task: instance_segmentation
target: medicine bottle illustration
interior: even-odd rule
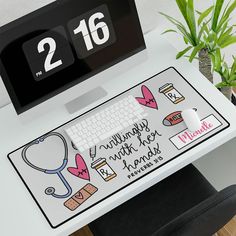
[[[101,158],[97,160],[91,164],[91,167],[96,170],[99,174],[105,181],[109,181],[117,176],[117,175],[111,167],[110,167],[105,158]]]
[[[159,92],[164,94],[172,103],[177,104],[185,100],[185,97],[174,87],[172,83],[168,83],[166,84],[159,89]]]

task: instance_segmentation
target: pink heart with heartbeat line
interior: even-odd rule
[[[158,106],[156,101],[153,95],[149,89],[148,89],[144,84],[141,88],[143,96],[143,98],[136,98],[136,99],[139,103],[140,104],[145,106],[148,107],[155,109],[158,109]]]
[[[79,178],[87,180],[90,180],[90,177],[88,169],[86,164],[84,160],[80,154],[78,154],[75,156],[76,168],[72,167],[67,168],[68,171],[73,175],[77,176]]]

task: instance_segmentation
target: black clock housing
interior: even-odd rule
[[[65,1],[58,1],[48,5],[0,28],[0,73],[10,96],[17,113],[19,114],[73,86],[81,82],[138,52],[146,48],[134,0],[67,0]]]

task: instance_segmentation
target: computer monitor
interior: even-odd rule
[[[60,0],[52,3],[10,23],[0,28],[0,73],[18,115],[33,109],[37,111],[57,105],[65,104],[79,96],[100,85],[105,81],[113,79],[117,68],[107,73],[106,69],[110,68],[119,62],[145,49],[145,44],[134,0]],[[127,69],[126,63],[123,63],[123,67]]]

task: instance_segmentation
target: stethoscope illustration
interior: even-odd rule
[[[68,147],[65,139],[61,134],[54,132],[52,132],[32,142],[25,147],[22,152],[22,157],[25,163],[32,168],[38,171],[44,172],[46,174],[57,174],[60,179],[66,188],[67,189],[67,193],[63,195],[59,195],[55,193],[55,188],[53,187],[49,187],[45,190],[45,194],[50,195],[51,195],[56,198],[65,198],[69,197],[72,193],[72,189],[68,182],[66,180],[62,173],[62,172],[65,168],[68,162]],[[51,170],[41,168],[36,166],[29,161],[26,154],[27,154],[27,150],[32,146],[35,145],[37,145],[43,142],[49,137],[51,137],[52,136],[56,136],[60,138],[63,142],[65,151],[64,156],[64,158],[62,164],[59,168]]]

